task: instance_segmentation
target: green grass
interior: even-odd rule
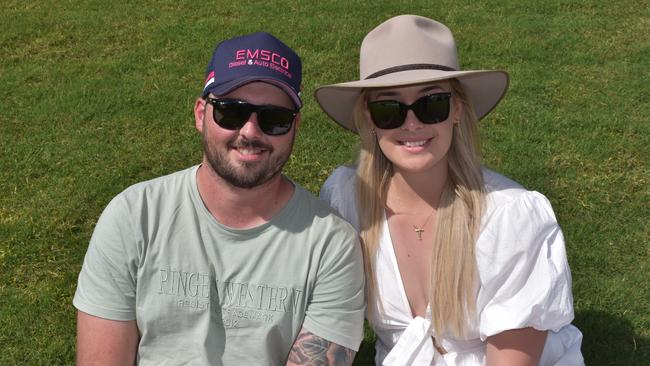
[[[356,138],[333,125],[317,107],[312,95],[316,86],[358,78],[358,48],[364,35],[383,20],[401,13],[419,14],[443,21],[455,31],[463,68],[503,68],[511,73],[511,86],[505,101],[481,124],[485,164],[532,188],[548,195],[565,233],[573,278],[577,325],[584,333],[583,352],[589,365],[637,365],[650,363],[650,125],[647,117],[650,113],[650,9],[646,1],[440,1],[384,2],[380,1],[228,2],[156,1],[143,6],[124,1],[110,6],[100,1],[2,1],[0,5],[0,283],[0,365],[72,364],[74,357],[75,311],[71,303],[77,276],[95,221],[110,198],[130,184],[184,168],[199,161],[201,145],[190,115],[194,99],[201,91],[204,68],[215,44],[226,37],[266,29],[296,49],[303,58],[305,98],[302,126],[294,153],[286,173],[315,193],[334,166],[353,160]],[[356,363],[369,364],[373,358],[370,332]]]

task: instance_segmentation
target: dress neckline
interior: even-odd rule
[[[382,232],[380,236],[381,240],[381,244],[388,253],[390,257],[391,264],[396,275],[398,284],[400,301],[403,308],[401,309],[402,313],[408,317],[409,322],[419,316],[413,314],[405,289],[401,272],[398,265],[395,251],[389,227],[385,210],[383,212],[383,218]]]

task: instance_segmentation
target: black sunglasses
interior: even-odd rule
[[[410,105],[405,104],[394,100],[381,100],[368,102],[367,106],[375,126],[381,129],[394,129],[399,127],[404,123],[408,110],[412,110],[418,119],[425,124],[434,124],[442,122],[448,118],[450,110],[450,101],[451,93],[446,92],[427,95],[420,98]]]
[[[238,99],[220,98],[218,99],[207,97],[206,101],[213,105],[213,116],[215,121],[220,127],[230,130],[238,130],[244,126],[253,112],[257,113],[257,123],[262,132],[268,135],[275,136],[286,134],[290,130],[298,111],[282,107],[270,105],[255,105]]]

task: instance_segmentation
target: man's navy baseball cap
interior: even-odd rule
[[[205,84],[202,95],[204,98],[211,93],[216,96],[221,96],[245,84],[255,81],[260,81],[272,84],[282,89],[290,96],[297,108],[303,107],[300,96],[302,66],[299,56],[289,47],[269,33],[259,32],[234,38],[220,42],[216,47],[206,72]]]

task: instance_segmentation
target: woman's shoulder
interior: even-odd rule
[[[487,206],[486,217],[498,211],[511,209],[518,210],[541,209],[545,211],[552,210],[550,203],[547,198],[543,194],[536,191],[529,190],[517,182],[501,174],[489,169],[484,168],[483,173],[486,195]]]
[[[340,214],[345,219],[353,225],[358,230],[359,227],[358,222],[356,202],[356,166],[343,165],[336,168],[327,179],[321,188],[319,195],[320,199],[326,202]]]
[[[329,183],[331,184],[344,183],[348,183],[352,181],[356,178],[356,171],[357,167],[354,165],[341,165],[334,169],[334,170],[326,180],[325,185]]]
[[[496,199],[502,202],[507,202],[518,199],[523,195],[527,194],[528,190],[519,183],[497,172],[487,168],[483,168],[484,188],[485,186],[486,195],[492,199]]]
[[[321,188],[319,197],[329,202],[333,196],[349,195],[353,195],[354,191],[353,187],[356,186],[356,166],[342,165],[335,169],[326,180]]]
[[[560,230],[551,204],[547,197],[538,192],[529,190],[518,183],[496,172],[486,169],[484,173],[486,192],[486,209],[482,225],[482,237],[499,237],[498,241],[513,240],[519,242],[523,247],[527,247],[525,238],[533,239],[535,236],[544,235],[550,231]]]

